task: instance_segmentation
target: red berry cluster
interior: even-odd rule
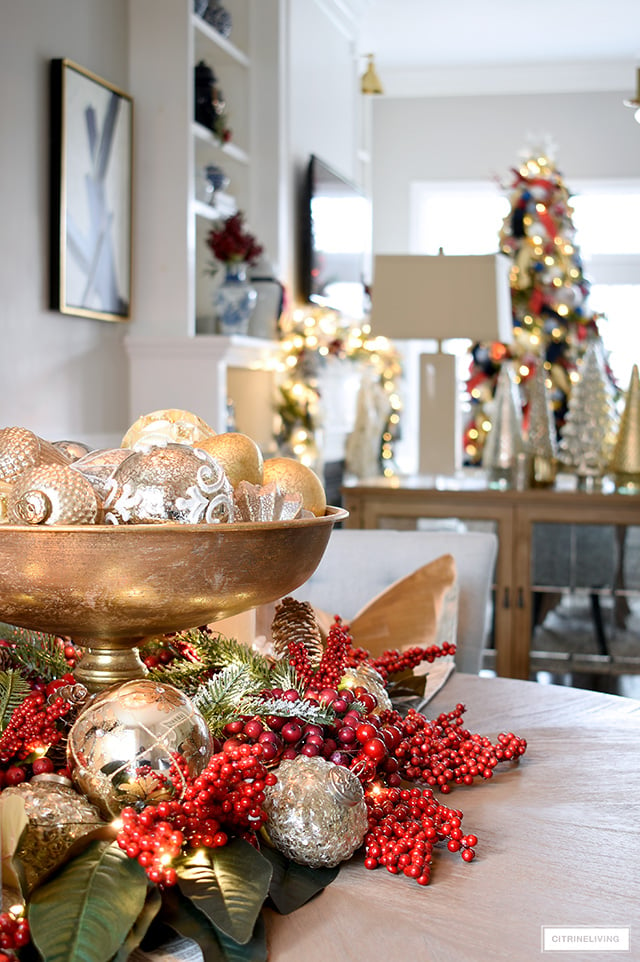
[[[378,657],[369,662],[375,668],[385,681],[391,676],[404,672],[410,671],[423,662],[433,663],[437,658],[456,654],[456,645],[445,641],[442,646],[433,645],[426,647],[411,647],[403,651],[391,650],[385,651]]]
[[[451,790],[451,783],[471,785],[477,777],[490,778],[498,762],[517,760],[526,752],[526,740],[511,733],[501,733],[495,746],[486,736],[471,733],[462,727],[462,716],[465,710],[464,705],[458,704],[451,712],[441,714],[434,720],[429,720],[411,708],[402,723],[403,737],[395,748],[395,756],[399,764],[400,774],[409,781],[422,781],[446,794]]]
[[[162,801],[156,805],[147,805],[140,813],[128,807],[121,812],[122,827],[117,837],[118,845],[132,858],[136,858],[152,881],[163,886],[171,886],[177,882],[176,870],[169,863],[181,853],[184,846],[215,848],[226,845],[230,834],[253,840],[267,817],[263,807],[265,786],[274,784],[277,779],[264,768],[261,745],[243,744],[229,747],[213,756],[202,773],[193,780],[189,780],[182,800]]]
[[[13,950],[18,950],[27,945],[30,941],[30,932],[28,922],[26,918],[17,918],[9,912],[2,912],[0,915],[0,962],[17,958],[13,953]]]
[[[296,672],[306,687],[315,690],[337,687],[347,667],[352,640],[348,627],[343,624],[337,615],[328,633],[326,644],[318,667],[314,670],[311,664],[308,653],[303,643],[296,641],[290,641],[287,647],[289,663]]]
[[[465,835],[461,827],[462,812],[447,808],[436,801],[430,789],[417,789],[382,788],[365,795],[368,813],[369,829],[364,840],[366,869],[373,869],[383,866],[392,874],[402,874],[416,880],[418,884],[425,885],[429,883],[431,857],[434,847],[438,842],[446,840],[448,849],[453,852],[460,852],[464,861],[471,861],[475,856],[474,848],[478,841],[475,835]]]
[[[54,697],[49,703],[44,693],[40,691],[32,691],[15,709],[6,727],[0,736],[0,764],[5,765],[12,760],[24,761],[35,751],[46,749],[58,742],[62,736],[56,725],[57,721],[69,711],[71,706],[61,697]]]

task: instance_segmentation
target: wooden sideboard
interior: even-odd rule
[[[529,678],[533,607],[532,574],[532,541],[534,524],[541,523],[572,525],[611,525],[624,532],[628,526],[640,526],[640,498],[616,493],[589,493],[573,490],[532,489],[528,490],[494,490],[466,480],[410,477],[393,477],[347,484],[343,488],[343,505],[350,513],[345,526],[353,528],[404,528],[416,526],[420,519],[458,519],[463,522],[488,521],[493,523],[499,540],[499,547],[495,575],[494,624],[495,670],[501,676],[525,679]]]

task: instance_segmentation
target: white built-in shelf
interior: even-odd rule
[[[210,49],[213,44],[217,49],[218,63],[232,63],[244,67],[249,67],[249,57],[234,44],[220,34],[200,17],[196,13],[191,13],[191,21],[194,32],[195,50],[195,61],[202,59],[206,60],[210,53]]]
[[[249,165],[249,157],[246,151],[236,145],[233,141],[223,142],[207,128],[199,123],[192,121],[192,131],[194,138],[203,144],[220,151],[240,164]]]

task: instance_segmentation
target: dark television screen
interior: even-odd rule
[[[341,312],[356,319],[363,317],[369,307],[365,287],[370,282],[371,249],[371,203],[358,188],[315,156],[311,156],[308,167],[304,197],[304,218],[302,291],[307,300]]]

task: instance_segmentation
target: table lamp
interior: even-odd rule
[[[371,302],[371,326],[374,334],[383,335],[393,340],[416,341],[434,340],[438,342],[438,351],[429,353],[418,343],[415,352],[419,366],[419,473],[427,475],[452,475],[462,466],[462,432],[459,385],[456,369],[457,356],[442,352],[442,342],[451,339],[468,338],[472,343],[496,341],[510,343],[512,339],[512,316],[508,258],[499,254],[453,256],[443,255],[375,255]]]

